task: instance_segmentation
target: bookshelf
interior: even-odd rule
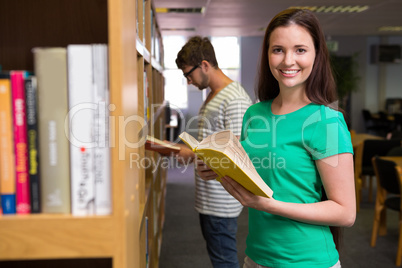
[[[45,0],[39,1],[18,0],[3,2],[0,11],[0,62],[3,70],[21,69],[33,70],[33,59],[31,48],[39,46],[58,46],[65,47],[69,44],[107,43],[109,48],[109,67],[110,101],[113,106],[110,113],[113,126],[110,134],[112,142],[111,155],[112,191],[113,214],[108,216],[75,217],[71,215],[47,214],[0,216],[0,267],[19,267],[17,263],[29,261],[31,267],[45,267],[43,263],[51,263],[61,267],[93,267],[139,267],[158,267],[158,263],[164,216],[164,204],[166,184],[166,171],[161,167],[134,165],[130,160],[133,155],[137,155],[140,159],[147,157],[156,163],[160,156],[155,153],[146,152],[143,146],[138,147],[130,145],[141,141],[141,131],[146,131],[158,138],[164,139],[163,92],[164,83],[161,64],[158,60],[163,58],[160,32],[154,14],[151,0]],[[145,109],[144,71],[148,85],[148,93],[150,120],[143,128],[145,123],[132,118],[143,118]],[[148,243],[148,262],[146,258],[146,243]],[[152,44],[158,43],[158,49],[153,49]]]

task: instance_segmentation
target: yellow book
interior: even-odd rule
[[[186,132],[184,132],[178,137],[202,160],[216,173],[220,176],[218,179],[225,176],[229,176],[255,195],[272,198],[273,192],[270,188],[259,175],[249,157],[243,148],[238,139],[231,130],[224,130],[210,135],[200,142]]]
[[[3,78],[5,79],[0,79],[0,191],[1,199],[3,214],[15,214],[16,210],[16,187],[15,166],[14,143],[12,120],[11,91],[10,79]]]

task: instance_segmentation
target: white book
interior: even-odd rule
[[[95,157],[95,215],[108,215],[112,213],[111,190],[110,161],[109,134],[109,112],[108,108],[109,104],[108,64],[108,56],[107,45],[103,44],[94,44],[92,47],[93,54],[94,84],[94,99],[97,106],[94,123],[95,134],[94,136],[97,144],[94,151]]]
[[[95,198],[94,183],[95,174],[94,169],[94,150],[96,143],[93,138],[94,117],[97,106],[94,102],[92,52],[92,45],[69,45],[67,49],[68,74],[69,112],[69,122],[70,160],[71,186],[71,204],[72,214],[79,216],[93,215],[95,206],[94,203]]]

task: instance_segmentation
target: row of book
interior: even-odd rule
[[[109,109],[108,60],[107,44],[87,44],[85,45],[70,45],[66,47],[41,47],[33,48],[34,68],[33,72],[22,70],[14,70],[2,73],[0,77],[0,193],[2,214],[53,213],[71,213],[78,216],[93,215],[107,215],[111,213],[111,186],[109,136]]]

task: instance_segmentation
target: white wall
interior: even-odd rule
[[[256,78],[258,70],[258,66],[260,58],[261,51],[261,47],[263,40],[263,36],[258,37],[241,37],[240,40],[241,65],[241,83],[246,90],[249,94],[254,103],[256,99],[255,94],[255,86]]]
[[[386,98],[402,98],[402,64],[400,63],[398,64],[387,64],[386,79]],[[388,44],[395,44],[402,45],[402,36],[395,36],[393,37],[389,37],[388,40]]]

